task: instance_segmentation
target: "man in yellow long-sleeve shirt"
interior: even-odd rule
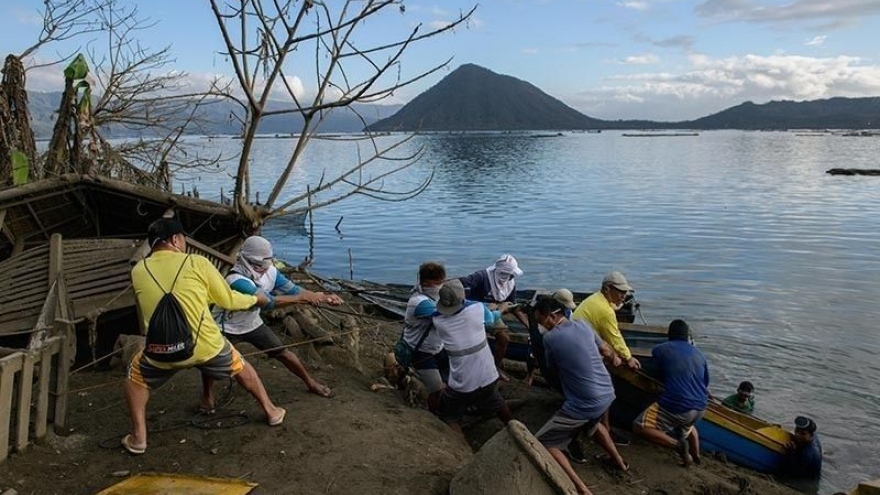
[[[613,270],[604,278],[600,291],[592,294],[579,304],[572,314],[572,319],[586,321],[611,348],[629,368],[636,370],[641,368],[639,361],[633,357],[619,329],[615,311],[622,305],[628,292],[633,290],[622,273]]]
[[[256,371],[222,335],[209,310],[210,303],[229,310],[244,310],[264,301],[265,295],[254,296],[233,292],[218,270],[204,257],[185,254],[186,242],[183,227],[175,218],[161,218],[150,225],[148,232],[151,254],[132,269],[131,277],[143,328],[148,329],[150,320],[160,301],[166,293],[172,293],[179,303],[193,336],[195,345],[192,356],[185,360],[173,362],[158,361],[145,356],[143,350],[132,358],[124,386],[125,396],[132,423],[132,432],[122,439],[123,446],[132,454],[143,454],[147,446],[146,407],[151,390],[160,387],[179,370],[196,367],[203,373],[217,379],[232,377],[256,399],[266,414],[268,423],[273,426],[282,424],[286,411],[271,402]]]

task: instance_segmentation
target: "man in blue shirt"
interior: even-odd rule
[[[821,475],[823,451],[816,431],[817,427],[815,422],[808,417],[798,416],[795,420],[794,441],[789,447],[789,452],[786,462],[786,474],[796,479],[819,479]]]
[[[620,364],[619,358],[584,321],[572,321],[565,317],[563,303],[551,296],[540,296],[534,307],[534,319],[547,330],[543,340],[546,364],[558,377],[565,400],[562,406],[538,432],[535,436],[546,448],[575,485],[579,493],[591,493],[572,468],[563,451],[571,442],[577,442],[578,435],[583,432],[592,437],[606,452],[612,464],[624,471],[629,468],[617,450],[608,431],[600,421],[615,398],[614,390],[610,376],[603,362],[603,356],[616,360],[616,365]]]
[[[681,458],[683,466],[688,467],[693,462],[700,463],[699,438],[698,433],[694,425],[703,415],[708,404],[709,395],[708,390],[709,376],[706,358],[697,348],[690,343],[690,329],[686,322],[677,318],[668,326],[668,342],[655,346],[652,350],[652,361],[664,386],[664,390],[658,401],[649,406],[634,422],[634,432],[654,443],[677,449]]]

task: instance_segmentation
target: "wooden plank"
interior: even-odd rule
[[[80,277],[76,280],[67,279],[67,283],[71,293],[75,293],[101,286],[112,284],[114,281],[126,280],[130,281],[130,274],[131,270],[126,265],[117,270],[107,270],[100,272],[94,272],[91,277]]]
[[[6,335],[19,334],[23,332],[30,333],[37,321],[37,316],[29,317],[25,318],[25,319],[14,321],[8,323],[4,322],[0,322],[0,336]]]
[[[4,366],[12,372],[16,373],[22,369],[22,357],[24,354],[23,350],[18,353],[14,354],[0,358],[0,366]]]
[[[230,266],[235,265],[235,259],[208,246],[186,236],[186,242],[188,247],[187,251],[193,251],[197,254],[203,255],[207,254],[207,257],[212,257]]]
[[[5,223],[6,211],[8,211],[4,208],[0,210],[0,235],[5,235],[2,233],[6,230],[5,227]],[[10,242],[11,241],[15,239],[9,238]]]
[[[74,315],[85,315],[97,310],[108,311],[124,308],[134,308],[136,302],[133,290],[129,290],[108,304],[109,298],[105,295],[98,296],[85,299],[80,299],[74,300]]]
[[[17,418],[17,433],[15,447],[19,453],[27,447],[29,434],[30,424],[31,401],[33,390],[33,381],[34,359],[33,354],[29,353],[23,356],[22,365],[22,371],[19,375],[19,396]]]
[[[44,299],[49,288],[49,284],[41,284],[38,286],[32,286],[28,289],[17,292],[13,290],[7,295],[0,300],[0,308],[7,305],[12,309],[28,307],[34,302],[41,304]],[[14,283],[13,285],[6,287],[15,287]],[[5,312],[6,308],[0,311]]]
[[[21,365],[23,353],[12,355],[0,359],[0,463],[8,457],[11,412],[14,383],[14,378]]]
[[[78,263],[68,258],[65,258],[66,267],[65,272],[68,279],[71,283],[81,278],[92,276],[96,270],[130,271],[131,267],[128,255],[124,258],[111,258],[105,257],[87,262],[82,262]]]
[[[6,264],[0,265],[0,269],[2,269],[2,276],[0,279],[5,280],[25,279],[26,283],[31,283],[35,280],[45,279],[47,277],[46,272],[47,259],[45,255],[32,261],[28,260],[17,263]]]
[[[131,283],[129,279],[123,278],[113,282],[109,282],[104,286],[100,286],[87,290],[79,290],[73,293],[71,297],[75,304],[79,303],[80,301],[87,300],[93,301],[98,300],[108,301],[126,292],[130,289]]]
[[[66,344],[72,340],[74,330],[72,324],[62,324],[66,329],[63,340],[60,343],[60,349],[56,363],[55,402],[53,424],[56,433],[66,433],[66,420],[68,399],[67,395],[69,382],[69,369],[72,357],[70,346]]]
[[[63,269],[63,249],[62,236],[56,233],[51,235],[50,241],[48,279],[50,283],[54,282],[58,275]]]

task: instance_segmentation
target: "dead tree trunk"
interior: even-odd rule
[[[17,151],[26,156],[30,167],[29,178],[33,179],[40,175],[37,165],[35,139],[30,124],[27,93],[25,87],[25,71],[21,62],[15,55],[8,55],[2,71],[3,75],[0,85],[0,187],[13,184],[12,175],[12,154]]]

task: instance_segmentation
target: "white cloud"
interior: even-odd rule
[[[640,65],[655,64],[659,62],[659,59],[656,55],[648,53],[650,54],[645,54],[626,57],[622,62],[626,64]]]
[[[536,48],[529,47],[527,48],[522,49],[522,53],[529,55],[534,55],[539,53],[539,50]]]
[[[28,10],[15,7],[11,10],[14,17],[18,23],[30,26],[43,26],[43,18],[41,14],[35,10]]]
[[[48,92],[63,92],[65,83],[63,71],[66,64],[60,64],[49,66],[35,67],[33,65],[46,62],[30,59],[25,61],[25,67],[32,67],[26,70],[26,88],[31,91]]]
[[[428,25],[430,29],[435,30],[442,29],[448,26],[453,23],[451,21],[439,20],[429,21]]]
[[[836,27],[856,23],[865,17],[880,14],[880,3],[876,0],[796,0],[778,5],[766,5],[766,2],[758,2],[754,0],[706,0],[695,8],[696,15],[729,22],[739,21],[759,23],[797,21],[809,20],[826,22],[828,27]]]
[[[586,114],[601,118],[642,118],[675,121],[698,118],[747,101],[762,103],[773,100],[809,100],[838,96],[859,97],[880,95],[880,66],[866,64],[861,58],[844,56],[829,58],[819,58],[791,55],[749,55],[724,58],[696,54],[689,57],[690,69],[681,73],[649,72],[607,79],[603,88],[581,92],[571,104]]]
[[[650,6],[647,2],[643,1],[630,0],[628,1],[619,2],[618,6],[629,9],[643,11],[649,10]]]
[[[818,36],[816,36],[810,40],[808,40],[805,44],[808,46],[813,46],[822,47],[827,37],[828,36],[822,35]]]

